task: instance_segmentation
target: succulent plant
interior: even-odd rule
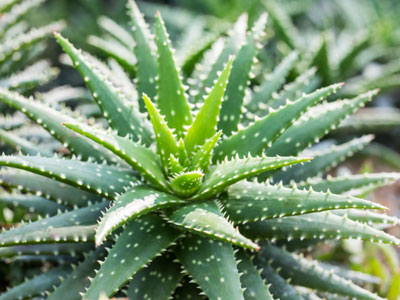
[[[5,89],[0,89],[0,100],[23,113],[46,130],[67,148],[52,157],[52,149],[41,147],[21,147],[21,154],[0,156],[0,181],[10,192],[1,199],[30,209],[45,217],[0,233],[0,256],[50,259],[62,257],[66,262],[11,289],[0,296],[1,300],[33,297],[42,294],[48,299],[98,299],[126,293],[129,299],[306,299],[317,296],[319,292],[341,295],[359,299],[383,299],[351,281],[346,276],[302,255],[302,250],[321,242],[344,239],[355,239],[399,245],[399,240],[379,229],[379,225],[396,223],[397,219],[366,210],[383,210],[383,206],[351,195],[399,179],[399,174],[389,173],[323,178],[322,174],[369,143],[373,136],[366,136],[335,146],[302,153],[375,95],[376,91],[332,103],[321,101],[341,88],[341,82],[311,92],[298,81],[277,93],[298,58],[293,51],[258,88],[248,84],[260,44],[263,40],[267,14],[262,14],[249,32],[245,30],[246,19],[241,17],[226,40],[225,47],[218,51],[213,47],[206,53],[203,66],[195,71],[191,81],[193,89],[187,88],[176,67],[170,41],[160,14],[156,16],[154,39],[135,3],[131,0],[128,4],[134,43],[136,92],[126,88],[123,80],[97,59],[77,49],[58,32],[55,37],[83,78],[108,124],[105,128],[67,110],[56,109],[50,105]],[[247,92],[250,87],[255,91],[252,98]],[[352,274],[354,279],[364,277]]]

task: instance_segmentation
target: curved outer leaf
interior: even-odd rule
[[[344,279],[332,272],[327,271],[318,265],[316,261],[311,261],[297,255],[291,254],[273,245],[267,245],[262,247],[262,255],[265,260],[269,261],[273,268],[280,268],[279,275],[287,279],[290,278],[293,284],[309,287],[315,289],[342,295],[354,298],[366,300],[381,300],[384,299],[360,287],[348,280]]]
[[[366,145],[371,142],[374,137],[371,135],[367,135],[360,138],[354,139],[346,143],[337,146],[335,145],[326,150],[314,153],[312,160],[300,168],[295,166],[281,171],[272,177],[275,182],[283,181],[283,183],[298,182],[318,175],[326,171],[335,166],[340,162],[351,156],[358,151],[360,151]]]
[[[294,188],[287,188],[280,185],[276,185],[253,183],[243,181],[229,187],[227,191],[229,196],[223,200],[224,211],[228,214],[230,219],[236,223],[243,223],[287,216],[298,215],[327,210],[352,208],[375,209],[384,209],[384,207],[376,203],[361,199],[348,196],[335,195],[330,193],[314,192],[312,189],[308,190],[301,190]]]
[[[267,155],[275,155],[279,153],[279,155],[296,155],[300,152],[319,140],[323,136],[327,134],[331,130],[335,128],[348,116],[352,114],[360,107],[364,106],[367,102],[371,101],[372,97],[379,91],[374,90],[349,100],[336,101],[331,103],[322,104],[311,109],[307,115],[297,121],[278,138],[267,151]]]
[[[267,157],[263,156],[261,157],[250,157],[239,159],[234,159],[230,161],[227,160],[221,163],[219,163],[209,170],[204,179],[204,181],[200,189],[191,199],[205,199],[223,190],[230,185],[242,180],[269,170],[272,170],[293,164],[305,162],[309,160],[309,158],[295,157]]]
[[[153,211],[164,208],[186,203],[184,201],[173,195],[161,192],[145,186],[136,186],[120,196],[115,200],[110,208],[106,212],[103,217],[99,222],[99,226],[96,231],[96,244],[98,245],[102,243],[106,236],[116,229],[123,225],[130,220]]]
[[[105,197],[113,199],[118,193],[123,192],[125,188],[137,181],[132,172],[128,170],[110,166],[103,164],[102,165],[90,162],[83,162],[73,159],[48,158],[36,156],[8,156],[2,155],[0,158],[0,166],[10,167],[24,170],[56,180],[84,190],[92,192]]]
[[[227,156],[232,158],[236,153],[241,156],[246,154],[257,155],[267,148],[289,127],[306,111],[312,106],[314,105],[334,92],[344,84],[335,84],[330,86],[320,89],[308,95],[304,95],[301,98],[294,102],[290,102],[276,111],[270,111],[267,116],[254,122],[254,123],[232,135],[222,141],[216,148],[214,158],[218,160]]]
[[[68,242],[75,242],[93,240],[95,231],[95,226],[97,219],[100,215],[102,210],[106,207],[107,202],[102,202],[104,203],[95,204],[89,207],[83,208],[65,213],[45,219],[39,220],[32,223],[21,225],[20,227],[5,231],[0,234],[0,246],[24,245],[33,244],[63,243]]]
[[[270,239],[307,239],[311,238],[328,239],[360,239],[374,242],[400,245],[400,241],[396,238],[382,231],[377,230],[369,226],[353,221],[346,217],[342,217],[329,212],[322,212],[298,216],[294,216],[276,219],[272,219],[253,223],[249,223],[240,227],[241,231],[247,236],[251,238]]]
[[[211,300],[244,300],[243,293],[241,287],[239,276],[233,250],[230,244],[225,243],[211,239],[207,239],[196,235],[190,235],[179,241],[178,246],[174,249],[178,259],[196,283],[197,282],[206,295]],[[209,268],[212,264],[212,269]]]
[[[54,154],[49,151],[48,150],[38,146],[20,137],[12,132],[0,129],[0,140],[9,145],[17,151],[18,151],[24,154],[31,155],[35,155],[39,154],[43,156],[51,156]]]
[[[76,300],[81,300],[82,298],[80,294],[89,286],[90,282],[89,278],[95,276],[95,270],[99,268],[99,260],[103,258],[106,252],[104,247],[99,247],[88,255],[85,260],[78,264],[67,278],[46,298],[49,300],[57,300],[61,299]]]
[[[242,106],[252,67],[258,51],[258,44],[264,33],[265,27],[267,20],[267,14],[262,14],[255,24],[248,36],[246,44],[242,46],[233,62],[232,69],[226,89],[224,99],[221,106],[221,110],[218,125],[218,129],[223,131],[224,134],[229,136],[233,132],[237,130],[240,119]]]
[[[133,0],[129,0],[127,4],[132,27],[133,36],[136,43],[134,48],[134,52],[137,58],[137,63],[136,67],[137,75],[137,79],[138,95],[145,93],[152,99],[157,95],[156,79],[157,73],[157,62],[155,54],[155,50],[156,46],[145,21],[136,4]],[[142,100],[140,98],[139,103],[141,111],[146,111]]]
[[[61,254],[69,255],[73,257],[84,252],[91,251],[94,247],[93,243],[61,243],[57,244],[47,244],[25,245],[5,247],[0,247],[0,258],[13,257],[25,255],[32,255],[36,256],[41,255],[46,255],[57,256]]]
[[[200,146],[204,144],[206,140],[212,138],[216,133],[216,129],[222,100],[232,67],[232,59],[230,59],[226,65],[219,78],[208,95],[203,104],[193,123],[189,128],[184,140],[186,149],[187,149],[188,153],[192,153],[196,148],[196,146]]]
[[[156,258],[150,263],[148,267],[138,272],[131,281],[129,285],[127,295],[129,299],[146,299],[169,300],[182,277],[181,270],[181,266],[177,263],[173,261],[173,254],[168,253]],[[162,283],[160,286],[160,280]]]
[[[271,74],[265,76],[259,86],[255,87],[254,92],[250,100],[250,102],[246,107],[250,110],[254,112],[260,109],[261,111],[266,102],[267,102],[271,99],[273,94],[277,92],[280,87],[284,84],[286,76],[290,73],[289,72],[293,67],[295,63],[298,59],[298,51],[292,51],[289,55],[285,57],[279,65],[275,68]]]
[[[153,215],[147,215],[129,223],[119,237],[95,276],[92,280],[90,286],[82,298],[88,300],[97,299],[103,293],[109,296],[116,292],[119,288],[148,263],[158,254],[174,242],[178,238],[180,233],[168,226],[159,216]],[[150,241],[148,237],[156,237]]]
[[[62,122],[67,122],[76,123],[77,120],[42,103],[28,99],[16,93],[0,88],[0,100],[16,109],[20,110],[35,122],[44,128],[53,136],[60,141],[74,153],[81,156],[84,160],[93,157],[97,160],[101,161],[106,159],[111,161],[111,158],[103,151],[98,150],[94,144],[86,139],[78,136],[62,126]]]
[[[35,212],[44,215],[52,215],[57,214],[57,210],[65,210],[66,208],[65,206],[58,204],[39,196],[33,195],[26,195],[14,193],[10,194],[6,193],[0,193],[0,203],[1,203],[7,206],[16,207],[22,207],[27,209],[31,213]]]
[[[237,229],[236,230],[222,214],[218,205],[215,201],[208,201],[208,202],[188,204],[169,213],[167,213],[167,220],[176,226],[186,231],[190,231],[199,235],[219,240],[243,247],[255,250],[259,250],[259,246],[239,233]]]
[[[45,295],[47,291],[51,290],[62,282],[62,278],[70,274],[73,269],[69,266],[63,265],[59,267],[46,272],[31,279],[29,279],[17,286],[0,295],[0,300],[8,300],[23,299],[41,295]]]
[[[341,194],[355,189],[367,187],[375,187],[384,185],[389,184],[400,179],[400,173],[375,173],[369,174],[367,173],[365,174],[348,175],[337,177],[328,176],[326,179],[316,178],[311,178],[304,182],[298,184],[298,187],[303,188],[311,188],[316,191],[329,191],[335,194]]]
[[[174,135],[157,108],[154,105],[148,97],[144,93],[143,98],[145,105],[150,117],[151,122],[152,122],[156,138],[157,146],[157,151],[161,159],[164,169],[166,173],[168,169],[170,156],[171,154],[178,158],[178,151],[179,153],[178,143]]]
[[[165,26],[160,14],[157,12],[156,19],[156,38],[158,58],[158,80],[157,89],[158,87],[157,103],[161,113],[165,116],[165,120],[170,128],[175,129],[175,134],[180,138],[184,136],[185,129],[184,128],[185,125],[190,125],[192,121],[192,117],[185,93],[185,91],[175,65],[171,49],[171,44],[166,31]]]
[[[168,185],[161,168],[158,156],[151,150],[139,144],[132,141],[127,137],[124,138],[114,134],[109,133],[86,126],[81,126],[77,124],[71,124],[65,123],[64,125],[68,128],[90,139],[111,151],[125,161],[140,173],[145,178],[158,188],[162,190],[168,190]]]
[[[55,201],[59,204],[62,204],[67,206],[80,207],[90,205],[90,204],[104,200],[97,195],[89,192],[83,191],[74,187],[53,180],[42,176],[23,171],[12,169],[0,169],[0,185],[10,188],[16,188],[24,192],[34,193],[39,196],[43,196],[48,199]]]
[[[147,145],[151,144],[152,140],[152,136],[151,129],[145,117],[138,112],[138,108],[134,108],[127,98],[104,73],[101,67],[96,65],[91,59],[78,50],[67,40],[59,34],[54,34],[57,40],[64,50],[71,58],[75,66],[81,74],[92,93],[94,99],[102,110],[104,115],[107,119],[113,129],[118,131],[119,135],[124,136],[128,134],[132,136],[135,140],[140,140]]]
[[[238,265],[238,271],[242,274],[240,278],[241,283],[244,290],[244,298],[247,300],[258,300],[262,299],[267,300],[274,300],[271,294],[270,295],[269,289],[264,281],[260,275],[260,271],[256,267],[253,262],[250,256],[242,249],[241,249],[235,254],[239,262]]]
[[[271,267],[269,265],[259,264],[258,267],[262,269],[262,277],[270,284],[269,289],[275,299],[280,299],[284,294],[286,300],[306,300],[285,280]]]

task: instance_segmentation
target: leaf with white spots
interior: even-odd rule
[[[168,190],[168,185],[161,168],[161,163],[157,155],[153,151],[146,147],[134,142],[127,137],[123,138],[115,134],[96,129],[92,127],[75,124],[64,123],[64,126],[90,139],[109,150],[125,161],[156,187],[159,189],[166,191]]]
[[[340,194],[349,192],[353,190],[367,187],[372,188],[376,188],[385,185],[390,184],[400,179],[400,173],[367,173],[365,174],[361,174],[347,175],[335,177],[329,176],[325,179],[319,178],[311,178],[297,185],[300,188],[311,188],[316,191],[329,191],[335,194]]]
[[[248,237],[256,239],[289,239],[287,240],[296,239],[357,239],[381,243],[400,245],[400,240],[382,231],[373,228],[367,225],[352,220],[346,217],[339,216],[328,211],[329,212],[323,212],[297,216],[293,216],[250,223],[240,226],[241,231]]]
[[[101,244],[110,233],[126,223],[130,220],[153,211],[164,209],[168,207],[176,206],[185,203],[185,201],[173,195],[158,191],[146,186],[136,186],[119,196],[113,203],[99,222],[99,226],[96,231],[96,243],[97,245]]]
[[[59,34],[55,34],[56,38],[59,43],[75,64],[74,65],[81,74],[93,95],[94,99],[101,109],[104,115],[113,129],[117,131],[119,135],[124,136],[128,134],[136,141],[141,141],[148,146],[152,141],[152,134],[151,129],[146,118],[138,112],[138,107],[134,107],[122,90],[118,89],[101,67],[96,64],[94,60],[77,49],[67,40]]]
[[[159,13],[156,14],[156,39],[158,59],[158,82],[157,86],[158,90],[157,97],[157,104],[160,110],[161,114],[165,116],[165,120],[170,128],[175,130],[175,134],[180,138],[184,136],[186,125],[190,125],[192,121],[192,117],[189,105],[186,97],[185,90],[183,86],[177,69],[174,60],[171,48],[171,44],[166,31],[164,23]]]
[[[231,244],[229,244],[211,239],[204,238],[197,235],[189,235],[178,242],[178,246],[174,250],[178,259],[182,264],[184,268],[192,278],[201,288],[207,297],[211,300],[244,300],[244,298],[241,286],[233,249]]]
[[[243,105],[246,89],[253,64],[257,54],[260,41],[263,37],[267,20],[267,14],[262,14],[255,24],[250,33],[248,34],[246,44],[241,47],[233,63],[225,93],[224,99],[221,106],[221,110],[218,125],[218,129],[223,131],[224,134],[229,136],[233,132],[237,130],[241,115],[242,114],[241,109]]]
[[[175,291],[173,295],[173,299],[180,300],[188,300],[186,299],[195,300],[204,300],[204,298],[201,294],[202,292],[200,287],[196,284],[187,276],[185,277],[184,277],[180,284],[180,285]]]
[[[125,188],[138,181],[133,172],[127,169],[89,162],[84,162],[74,159],[61,159],[56,157],[50,158],[35,156],[10,156],[2,155],[0,158],[0,166],[10,167],[27,171],[53,179],[87,191],[92,192],[105,197],[113,199],[118,193],[123,192]]]
[[[205,176],[204,181],[200,189],[191,199],[205,199],[224,190],[228,186],[242,180],[267,171],[278,169],[284,166],[288,166],[293,164],[297,164],[309,161],[309,158],[299,157],[249,157],[251,156],[239,159],[226,160],[213,166]]]
[[[16,189],[20,190],[24,192],[33,193],[51,200],[63,205],[71,207],[80,207],[89,205],[93,203],[102,201],[102,198],[93,193],[87,192],[54,180],[28,172],[14,169],[6,169],[2,168],[0,171],[0,185],[7,188]]]
[[[284,86],[278,95],[274,95],[267,103],[269,108],[277,109],[281,106],[286,104],[287,99],[292,100],[299,98],[304,93],[306,93],[310,86],[313,82],[312,80],[316,78],[315,74],[316,70],[315,68],[310,68],[312,69],[307,70],[300,75],[292,82]],[[314,91],[314,88],[310,89]]]
[[[109,154],[99,149],[98,146],[84,138],[72,133],[72,132],[63,126],[62,127],[62,122],[69,122],[76,123],[78,121],[64,113],[62,113],[47,105],[31,99],[28,99],[17,93],[0,88],[0,101],[5,103],[22,112],[35,122],[40,125],[59,141],[63,143],[74,153],[81,156],[84,160],[92,157],[100,161],[107,160],[111,161],[112,160]]]
[[[341,216],[346,216],[350,219],[358,222],[367,224],[373,227],[375,225],[383,225],[394,226],[400,224],[400,219],[395,217],[390,216],[382,213],[352,209],[347,210],[333,211],[334,214]]]
[[[298,120],[279,137],[266,152],[268,156],[275,155],[296,155],[300,152],[316,142],[330,131],[335,128],[347,117],[356,111],[360,107],[364,106],[367,102],[371,101],[372,97],[377,94],[377,90],[374,90],[361,95],[355,98],[348,100],[338,100],[334,102],[325,103],[314,107],[302,118]]]
[[[34,256],[43,255],[55,256],[62,255],[69,255],[73,257],[92,250],[94,246],[92,242],[85,243],[68,243],[46,244],[20,245],[5,247],[0,247],[0,257],[5,258],[23,256],[30,255]]]
[[[291,284],[303,286],[318,290],[364,300],[384,300],[377,295],[372,293],[341,277],[332,272],[330,272],[318,265],[316,261],[312,261],[295,254],[291,254],[275,246],[268,244],[262,247],[261,254],[264,259],[270,263],[273,268],[280,269],[279,275],[286,279],[291,278]]]
[[[227,190],[228,196],[222,202],[224,210],[232,221],[236,223],[242,223],[258,221],[266,219],[279,218],[290,216],[299,215],[328,210],[355,208],[364,209],[384,209],[386,208],[376,203],[358,198],[333,194],[329,192],[316,192],[312,190],[301,190],[294,187],[288,188],[281,185],[276,185],[247,182],[243,181],[230,186]]]
[[[61,299],[76,300],[81,300],[82,298],[80,294],[89,286],[90,282],[89,278],[95,277],[95,270],[100,267],[99,260],[105,256],[106,252],[104,247],[99,247],[91,253],[87,255],[84,260],[77,265],[69,276],[66,277],[63,281],[46,299],[49,300],[57,300]]]
[[[252,259],[249,254],[244,251],[243,249],[239,249],[236,255],[237,260],[239,261],[238,266],[238,271],[242,274],[240,278],[241,284],[244,289],[244,298],[247,300],[258,300],[262,299],[267,300],[274,300],[270,293],[266,283],[260,276],[260,272],[254,264]]]
[[[273,142],[305,112],[312,106],[333,93],[344,84],[335,84],[330,86],[322,88],[308,95],[304,95],[299,99],[293,102],[288,102],[286,105],[275,111],[271,111],[264,117],[256,121],[250,125],[225,139],[216,147],[214,158],[218,160],[227,157],[232,157],[238,154],[241,156],[249,153],[252,155],[258,155],[268,148]]]
[[[33,195],[27,195],[16,193],[0,193],[0,203],[8,207],[20,207],[25,209],[29,212],[33,213],[37,213],[43,215],[56,215],[58,210],[66,210],[66,207],[60,204],[54,203],[54,202],[39,196]]]
[[[364,136],[339,145],[334,145],[325,150],[308,154],[314,158],[300,167],[294,166],[281,171],[272,177],[275,182],[283,181],[283,183],[296,182],[302,181],[319,175],[320,174],[327,171],[338,164],[362,149],[375,138],[371,135]]]
[[[176,226],[186,231],[190,231],[196,234],[206,237],[221,240],[228,243],[255,250],[259,249],[258,245],[245,237],[236,229],[233,226],[223,215],[218,205],[215,201],[208,201],[206,202],[189,204],[187,205],[167,213],[167,220]]]
[[[230,59],[210,92],[204,101],[204,103],[196,117],[193,123],[189,128],[184,140],[186,149],[187,149],[188,153],[192,153],[196,150],[196,146],[201,146],[209,139],[213,137],[216,133],[216,129],[222,101],[232,65],[232,59]]]
[[[96,299],[103,293],[107,296],[111,296],[140,270],[148,264],[152,259],[169,246],[179,237],[180,233],[172,228],[158,216],[154,215],[146,215],[138,219],[131,221],[124,229],[117,239],[114,245],[92,281],[88,289],[83,296],[83,299],[91,300]]]
[[[31,298],[37,296],[45,295],[48,291],[61,284],[63,278],[69,275],[72,270],[71,266],[63,265],[58,267],[32,278],[27,280],[20,284],[5,292],[0,295],[0,300],[7,300],[24,299]]]
[[[286,78],[293,67],[299,56],[297,51],[293,51],[286,57],[282,61],[277,67],[275,67],[272,73],[265,76],[261,82],[259,86],[256,87],[248,105],[245,107],[254,112],[265,109],[266,104],[284,83]]]
[[[178,285],[180,280],[182,277],[180,264],[173,261],[174,255],[168,252],[154,259],[148,266],[137,273],[133,278],[129,284],[127,295],[129,299],[144,299],[165,300],[169,300],[175,289]]]
[[[191,159],[191,165],[192,169],[200,169],[204,172],[207,172],[212,162],[212,158],[213,150],[219,139],[223,131],[219,131],[212,137],[206,141],[205,142],[193,155]]]
[[[186,172],[182,172],[178,174],[173,175],[170,180],[170,186],[172,191],[177,195],[184,198],[188,197],[192,195],[200,188],[204,174],[200,171],[190,171]]]
[[[127,6],[132,27],[131,27],[135,41],[134,52],[137,58],[136,70],[137,74],[137,83],[138,95],[147,94],[152,100],[157,94],[156,78],[157,74],[157,62],[155,54],[155,43],[145,22],[144,18],[133,0],[128,0]],[[139,102],[141,111],[145,111],[144,102],[140,98]]]
[[[179,157],[179,152],[178,143],[173,133],[166,122],[164,118],[159,111],[148,97],[144,93],[143,98],[144,102],[154,128],[155,136],[157,144],[157,151],[161,159],[165,172],[167,172],[169,165],[169,160],[172,153],[175,157]]]
[[[64,213],[48,218],[39,220],[31,223],[27,223],[15,228],[5,231],[0,234],[0,247],[6,246],[36,244],[59,243],[74,242],[94,240],[95,229],[97,220],[100,216],[102,210],[107,206],[107,201],[84,208]]]

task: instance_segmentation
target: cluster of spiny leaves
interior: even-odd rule
[[[369,210],[383,210],[382,206],[355,196],[399,178],[398,174],[387,173],[325,178],[321,175],[368,144],[372,139],[370,135],[318,150],[308,148],[372,98],[378,92],[373,90],[353,98],[328,102],[322,102],[343,86],[337,83],[313,91],[299,79],[280,89],[287,76],[299,60],[297,52],[292,52],[257,86],[249,85],[264,35],[268,15],[262,14],[250,30],[246,30],[246,17],[241,16],[227,36],[221,36],[204,55],[202,66],[195,69],[192,78],[182,79],[176,66],[171,44],[160,14],[156,15],[154,38],[134,2],[130,0],[127,5],[132,24],[133,68],[134,84],[113,59],[108,65],[76,48],[59,33],[55,37],[81,75],[108,124],[104,126],[100,117],[97,122],[37,99],[27,98],[13,91],[0,88],[0,100],[25,115],[48,131],[65,148],[53,155],[51,148],[19,141],[22,154],[0,156],[0,182],[10,193],[1,196],[1,201],[24,207],[44,217],[0,233],[0,257],[57,261],[61,258],[66,262],[11,289],[0,296],[1,300],[34,297],[41,294],[48,299],[93,299],[126,293],[129,299],[257,299],[306,299],[335,294],[361,299],[383,299],[353,282],[368,281],[370,277],[333,268],[302,256],[302,250],[314,245],[342,239],[357,239],[379,243],[400,245],[400,241],[381,229],[397,223],[397,219]],[[184,80],[191,84],[189,89],[183,84]]]

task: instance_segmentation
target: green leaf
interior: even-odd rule
[[[200,171],[187,171],[189,172],[184,172],[173,175],[170,179],[170,186],[173,192],[177,195],[181,197],[188,197],[194,194],[200,188],[204,174]]]
[[[242,114],[241,110],[252,67],[258,51],[258,44],[264,32],[267,19],[267,14],[263,14],[257,21],[252,30],[248,35],[246,44],[242,46],[233,62],[231,71],[225,93],[224,101],[222,102],[220,116],[218,124],[218,129],[223,131],[224,134],[229,136],[233,132],[237,130],[241,115]]]
[[[272,294],[274,298],[272,299],[280,299],[284,294],[286,300],[306,300],[285,280],[270,266],[264,264],[258,264],[258,267],[262,269],[262,276],[269,284],[269,289]]]
[[[311,178],[304,182],[298,184],[298,187],[303,188],[307,188],[312,187],[313,190],[318,191],[329,191],[335,194],[341,194],[356,189],[367,187],[374,187],[386,185],[391,183],[400,179],[400,174],[396,173],[377,173],[369,174],[368,173],[364,174],[348,175],[336,177],[329,176],[325,179],[317,178]]]
[[[0,295],[0,300],[7,300],[24,299],[42,295],[43,297],[46,293],[46,292],[52,289],[56,286],[61,284],[63,277],[67,276],[71,273],[72,269],[70,266],[63,265],[59,267],[48,271],[47,271],[42,274],[30,279]]]
[[[188,299],[195,300],[204,300],[204,298],[201,294],[200,296],[201,290],[193,281],[191,281],[189,277],[184,277],[184,278],[180,284],[180,285],[175,291],[173,297],[173,299],[180,300],[184,300]]]
[[[193,155],[191,165],[192,169],[199,169],[204,171],[202,172],[207,172],[211,164],[212,160],[212,158],[213,150],[220,137],[223,131],[219,131],[212,137],[205,142]]]
[[[125,161],[136,170],[145,178],[158,188],[165,191],[168,191],[168,185],[161,168],[161,163],[157,155],[151,150],[139,144],[134,142],[127,137],[124,138],[114,134],[86,126],[82,126],[78,124],[74,124],[64,123],[64,126],[90,139],[106,148]]]
[[[385,163],[397,169],[400,169],[400,156],[398,152],[390,148],[380,144],[376,143],[370,143],[372,144],[366,146],[360,153],[363,155],[371,156],[376,158],[380,161]]]
[[[48,296],[47,299],[50,300],[66,299],[73,300],[81,300],[82,298],[80,294],[89,286],[90,282],[90,278],[95,277],[95,270],[99,268],[99,260],[103,258],[106,252],[104,247],[99,247],[88,255],[82,262],[77,265],[69,276]]]
[[[97,299],[103,292],[107,296],[111,296],[125,283],[157,255],[170,245],[178,238],[180,233],[169,227],[159,216],[153,215],[146,215],[129,223],[124,229],[117,239],[115,244],[108,254],[86,292],[83,296],[83,299]],[[150,242],[148,237],[155,237]]]
[[[48,255],[52,256],[63,255],[69,255],[73,257],[82,253],[92,250],[94,247],[93,243],[60,243],[58,244],[44,244],[28,245],[24,245],[5,247],[0,247],[0,257],[3,258],[23,256],[30,255],[36,256],[41,255]]]
[[[295,157],[267,157],[263,156],[261,157],[249,157],[238,159],[226,160],[213,166],[206,175],[203,183],[200,189],[191,199],[205,199],[223,190],[230,185],[242,180],[267,171],[276,169],[293,164],[305,162],[309,160],[309,158]]]
[[[196,235],[190,235],[179,241],[175,251],[178,259],[196,283],[198,283],[205,294],[210,300],[244,300],[243,293],[241,287],[239,276],[233,250],[231,245],[222,242],[204,238]],[[210,265],[212,265],[212,272],[210,272]]]
[[[317,73],[322,79],[322,84],[324,85],[329,84],[332,80],[332,73],[331,75],[332,70],[329,59],[328,42],[328,38],[326,33],[322,33],[321,40],[318,49],[315,53],[312,59],[311,66],[316,66],[317,68]]]
[[[72,211],[48,218],[36,221],[32,223],[24,224],[18,227],[1,233],[0,236],[0,247],[18,245],[38,244],[59,243],[73,242],[77,243],[81,241],[85,242],[89,240],[93,240],[96,226],[96,221],[101,214],[102,209],[106,207],[107,202],[103,202],[98,204]]]
[[[345,100],[332,102],[319,105],[313,108],[302,118],[297,121],[278,138],[267,151],[267,155],[296,155],[301,151],[312,145],[313,143],[318,142],[321,137],[325,135],[331,130],[335,128],[348,116],[352,114],[360,107],[364,106],[367,102],[371,101],[372,97],[377,94],[377,90],[373,90],[350,100]]]
[[[255,112],[260,109],[260,110],[264,110],[263,106],[272,98],[273,94],[277,92],[280,87],[284,84],[286,78],[298,59],[298,51],[292,51],[289,55],[285,57],[279,65],[274,69],[272,73],[264,77],[259,86],[255,87],[254,92],[250,100],[250,102],[247,106],[251,111]]]
[[[185,93],[180,77],[176,68],[171,49],[171,44],[166,31],[164,23],[159,13],[156,16],[156,38],[158,58],[158,85],[157,104],[169,127],[175,130],[175,133],[179,138],[184,136],[185,130],[184,125],[190,125],[192,121],[192,117]]]
[[[289,127],[306,111],[315,104],[335,92],[344,84],[336,84],[320,89],[308,95],[304,95],[295,102],[290,102],[276,111],[272,110],[264,117],[256,121],[250,125],[225,139],[215,148],[215,159],[220,159],[226,157],[232,157],[236,155],[242,156],[248,154],[253,155],[258,155],[266,149]]]
[[[316,261],[308,260],[298,255],[291,254],[273,245],[267,245],[262,247],[262,254],[265,259],[270,262],[272,267],[280,269],[279,275],[287,279],[291,278],[291,282],[295,285],[305,286],[310,288],[346,296],[353,298],[367,300],[382,300],[382,298],[360,287],[348,280],[344,279],[332,272],[327,271],[318,265]]]
[[[316,68],[312,68],[305,71],[296,78],[292,83],[286,84],[278,95],[273,95],[272,99],[267,102],[269,108],[278,109],[280,106],[285,105],[288,99],[291,100],[299,98],[302,94],[306,92],[307,88],[312,84],[312,80],[315,76]]]
[[[174,206],[185,203],[184,201],[172,195],[158,191],[146,186],[136,186],[131,189],[117,198],[106,212],[99,222],[99,225],[96,231],[96,243],[97,245],[101,244],[108,234],[126,223],[130,220],[153,211],[164,208]]]
[[[299,215],[328,210],[352,208],[373,209],[386,209],[383,206],[369,201],[349,196],[344,196],[320,192],[314,192],[312,189],[308,190],[300,190],[296,188],[287,188],[280,185],[275,185],[245,182],[244,181],[228,187],[228,195],[222,202],[224,206],[224,210],[228,215],[230,219],[236,223],[244,223],[288,216]]]
[[[0,101],[1,101],[19,110],[35,122],[44,128],[54,137],[65,145],[74,153],[81,156],[84,160],[92,157],[100,161],[106,159],[111,161],[112,159],[104,152],[96,149],[95,145],[84,138],[71,133],[72,132],[63,126],[62,127],[62,122],[76,123],[77,121],[65,112],[63,113],[56,110],[45,104],[24,97],[16,93],[0,88]]]
[[[9,145],[17,151],[28,155],[35,155],[39,154],[43,156],[47,156],[48,157],[53,155],[51,152],[44,148],[36,145],[23,138],[20,137],[12,132],[3,130],[4,129],[0,129],[0,140],[5,143]]]
[[[338,59],[337,66],[339,70],[339,74],[342,76],[348,76],[354,64],[356,57],[367,47],[370,42],[370,36],[368,32],[363,32],[355,36],[355,37],[350,44],[346,52]]]
[[[21,0],[3,0],[0,5],[0,13],[2,13],[6,12],[11,8],[18,2]]]
[[[5,130],[12,130],[20,127],[26,123],[26,120],[22,114],[17,113],[13,115],[0,115],[0,128],[1,128]]]
[[[363,224],[353,221],[346,217],[342,217],[329,212],[320,212],[311,214],[274,219],[267,220],[253,223],[249,223],[240,227],[241,231],[247,236],[251,238],[270,239],[286,239],[290,240],[299,238],[300,239],[318,238],[321,239],[360,239],[373,242],[384,243],[399,245],[400,241],[396,238],[384,232]]]
[[[55,37],[64,50],[71,58],[75,66],[81,74],[92,93],[94,99],[102,110],[110,125],[113,129],[117,131],[119,135],[124,136],[128,134],[135,140],[141,140],[144,144],[149,145],[152,141],[150,128],[145,117],[138,112],[138,108],[133,107],[131,102],[129,102],[127,96],[120,90],[116,86],[98,64],[92,59],[78,50],[67,40],[57,33]]]
[[[56,215],[58,210],[65,210],[66,208],[65,206],[58,204],[39,196],[33,195],[25,195],[17,193],[0,193],[0,203],[1,203],[9,207],[21,207],[32,213],[38,213],[42,215]]]
[[[184,140],[186,149],[187,149],[188,153],[193,153],[197,146],[201,146],[209,139],[213,137],[216,133],[216,129],[220,111],[220,108],[231,70],[233,60],[230,59],[218,79],[211,91],[205,99],[204,103],[196,117],[193,123],[189,128]]]
[[[134,37],[132,37],[131,33],[122,26],[117,23],[112,19],[105,16],[100,16],[97,21],[98,25],[108,34],[119,41],[121,43],[129,49],[131,50],[133,49],[135,45],[135,41]]]
[[[274,24],[275,29],[285,43],[292,49],[301,49],[301,44],[299,38],[301,35],[291,21],[290,17],[280,3],[276,3],[275,1],[271,0],[264,0],[262,2],[266,9],[270,18],[271,18]]]
[[[385,224],[392,225],[396,225],[400,224],[400,219],[381,213],[373,212],[369,211],[365,211],[354,209],[350,209],[348,210],[338,211],[334,211],[333,213],[340,216],[346,216],[350,219],[358,222],[367,224],[372,226],[377,225]]]
[[[151,262],[148,267],[140,271],[134,276],[129,285],[127,295],[129,299],[146,299],[169,300],[175,289],[177,287],[182,276],[181,272],[181,268],[179,264],[173,261],[174,256],[170,253],[166,253],[159,257],[158,257]]]
[[[39,196],[42,196],[48,199],[50,199],[60,204],[72,207],[80,207],[89,205],[102,200],[102,198],[96,195],[53,180],[42,176],[23,171],[12,169],[3,169],[0,170],[0,185],[9,188],[17,188],[23,192],[34,193]]]
[[[138,94],[142,95],[143,93],[147,94],[150,98],[154,99],[157,94],[156,80],[157,72],[157,62],[155,54],[155,50],[156,46],[145,21],[136,4],[133,0],[129,0],[127,4],[131,23],[133,35],[135,42],[134,52],[137,58],[137,63],[136,67],[137,77]],[[145,111],[144,102],[140,99],[140,105],[141,111]]]
[[[261,299],[268,300],[274,300],[272,296],[269,291],[269,289],[264,281],[260,275],[260,271],[256,267],[253,262],[250,256],[242,249],[241,249],[235,254],[239,262],[238,265],[238,271],[242,274],[240,278],[241,284],[244,289],[244,298],[247,300],[257,300]]]
[[[293,181],[298,182],[318,175],[337,165],[338,163],[351,156],[358,151],[359,151],[373,139],[373,135],[367,135],[360,138],[354,139],[346,143],[339,145],[334,145],[325,150],[308,154],[314,157],[310,162],[305,163],[301,168],[295,166],[279,172],[273,178],[274,182],[282,181],[286,183]]]
[[[35,156],[8,156],[2,155],[0,158],[0,166],[10,167],[24,170],[56,180],[87,191],[92,192],[105,197],[113,199],[119,193],[132,184],[137,181],[133,173],[129,170],[110,166],[103,164],[102,165],[90,162],[84,162],[74,159],[61,159],[56,157],[50,158]]]
[[[179,157],[178,143],[174,135],[161,114],[148,97],[144,93],[143,99],[151,120],[154,129],[157,145],[157,151],[160,156],[165,172],[167,172],[169,165],[169,159],[171,154],[175,156],[175,157]]]
[[[222,214],[217,202],[213,201],[208,201],[206,202],[189,204],[168,213],[167,214],[167,220],[176,226],[186,231],[190,231],[199,235],[219,240],[243,247],[255,250],[259,249],[258,245],[257,245],[250,240],[246,238],[236,229],[233,226]]]

